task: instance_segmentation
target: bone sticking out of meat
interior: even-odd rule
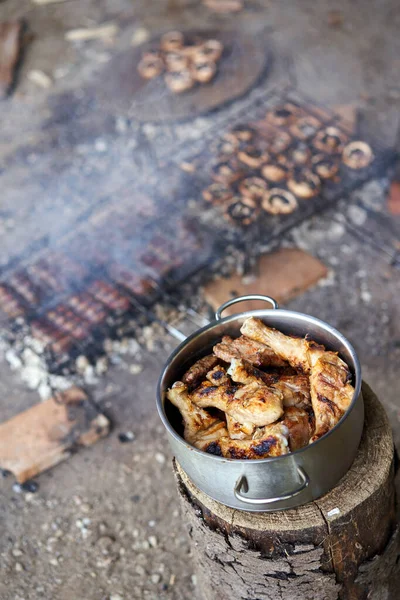
[[[267,327],[258,318],[250,317],[242,324],[241,333],[252,340],[270,346],[277,355],[288,362],[293,367],[307,373],[311,372],[307,354],[307,341],[303,338],[295,338],[284,334],[274,329]]]
[[[281,358],[269,347],[262,343],[255,341],[244,336],[234,339],[228,336],[224,336],[221,343],[217,344],[213,349],[215,355],[225,362],[230,362],[235,358],[239,359],[243,358],[255,366],[260,367],[280,367],[287,366],[287,363]]]
[[[251,440],[245,440],[231,439],[228,437],[221,437],[217,442],[221,455],[227,458],[242,459],[261,459],[269,457],[280,456],[288,453],[288,429],[282,422],[257,429]]]
[[[241,333],[253,339],[269,344],[276,353],[289,362],[291,366],[299,368],[310,375],[310,385],[311,399],[316,421],[315,432],[309,443],[318,439],[335,426],[350,405],[354,394],[354,388],[349,382],[351,377],[348,367],[339,357],[336,353],[325,350],[324,346],[306,340],[285,335],[278,331],[268,327],[258,319],[251,317],[244,322]]]
[[[222,410],[234,419],[242,424],[251,423],[258,427],[269,425],[281,417],[283,413],[283,401],[281,392],[255,382],[241,387],[236,385],[214,386],[209,381],[204,382],[192,393],[191,398],[196,405],[203,408],[212,407]]]
[[[233,359],[228,372],[234,382],[245,384],[254,382],[263,383],[281,392],[284,406],[306,406],[310,404],[310,396],[309,377],[302,375],[266,374],[250,364],[243,360]]]
[[[292,452],[308,445],[310,438],[313,434],[315,425],[314,417],[311,410],[306,409],[294,406],[290,406],[285,409],[284,415],[282,422],[289,429],[289,447]]]
[[[182,382],[188,385],[189,388],[193,389],[199,385],[203,380],[206,376],[208,372],[216,366],[219,362],[218,357],[211,354],[206,356],[199,360],[190,367],[188,371],[184,374],[182,378]]]
[[[259,384],[263,384],[270,386],[277,381],[278,376],[271,374],[265,373],[255,367],[250,363],[242,359],[232,359],[231,364],[227,372],[231,377],[234,382],[238,383],[247,384],[255,382]]]
[[[211,416],[208,412],[197,406],[190,399],[187,385],[179,381],[174,383],[171,389],[167,391],[167,396],[171,403],[178,408],[182,416],[184,427],[184,436],[185,440],[201,449],[203,444],[211,443],[217,439],[222,435],[227,435],[227,431],[225,422],[215,417]]]
[[[217,365],[212,370],[207,373],[206,377],[208,381],[217,386],[226,385],[232,383],[224,367]]]

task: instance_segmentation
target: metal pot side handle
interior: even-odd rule
[[[215,314],[215,318],[217,321],[222,319],[222,314],[225,309],[233,305],[243,301],[256,300],[264,301],[269,303],[272,305],[272,309],[278,309],[278,304],[274,298],[265,295],[255,294],[250,294],[248,295],[241,296],[231,299],[224,303],[216,310]]]
[[[300,481],[299,487],[292,491],[277,497],[269,498],[253,498],[245,496],[241,493],[242,491],[246,493],[249,491],[249,487],[247,479],[245,475],[242,475],[238,480],[235,486],[234,491],[235,497],[242,502],[249,504],[256,505],[269,504],[290,499],[299,494],[309,485],[310,479],[302,467],[298,466],[297,468]]]

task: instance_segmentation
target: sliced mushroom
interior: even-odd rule
[[[202,193],[203,197],[206,201],[216,205],[221,204],[228,201],[232,198],[233,194],[229,187],[228,188],[225,184],[216,182],[207,187]]]
[[[287,185],[290,191],[298,197],[307,199],[313,197],[319,193],[321,183],[319,177],[314,173],[311,170],[298,168],[294,170],[290,179],[288,180]]]
[[[262,199],[261,205],[262,209],[269,213],[274,215],[281,214],[288,214],[294,211],[298,206],[295,196],[290,192],[281,188],[274,188],[265,193]]]
[[[289,171],[288,167],[283,165],[273,164],[267,164],[263,166],[261,171],[263,176],[267,179],[273,182],[280,182],[284,180],[288,177]]]
[[[165,82],[169,89],[175,93],[182,93],[192,88],[194,84],[194,80],[189,70],[182,70],[180,71],[175,71],[166,73],[165,78]]]
[[[261,198],[267,189],[267,185],[265,181],[259,177],[249,177],[242,180],[239,184],[238,188],[240,193],[244,196],[252,198]]]
[[[374,157],[371,147],[367,143],[360,141],[353,141],[346,146],[343,151],[342,158],[345,165],[352,169],[358,169],[367,167],[372,161]]]
[[[229,219],[235,224],[243,226],[248,226],[256,220],[259,213],[259,205],[254,199],[247,197],[235,197],[231,203],[228,206],[225,213],[228,219]]]
[[[177,31],[171,31],[161,36],[161,49],[166,52],[174,51],[183,47],[184,43],[184,36],[181,32]]]

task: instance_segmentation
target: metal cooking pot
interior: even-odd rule
[[[196,486],[212,498],[234,509],[259,512],[283,510],[309,502],[323,495],[333,488],[350,467],[355,457],[362,433],[364,418],[364,409],[361,391],[361,367],[354,349],[344,336],[328,324],[311,316],[293,311],[278,309],[277,302],[268,296],[250,295],[232,299],[221,306],[215,313],[215,320],[187,338],[169,357],[158,384],[157,405],[160,416],[167,430],[170,444],[178,462]],[[213,347],[225,335],[239,337],[241,324],[250,316],[259,318],[266,324],[287,334],[309,338],[324,345],[327,349],[338,352],[340,356],[348,365],[352,373],[355,390],[351,405],[339,423],[328,433],[311,445],[286,455],[258,460],[230,459],[210,454],[197,449],[184,440],[180,414],[166,398],[166,392],[196,360],[211,352]],[[266,300],[273,308],[246,312],[222,318],[222,313],[229,306],[245,300]]]

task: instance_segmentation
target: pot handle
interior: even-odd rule
[[[242,491],[246,493],[249,491],[248,481],[245,475],[241,476],[236,483],[234,490],[235,497],[239,500],[245,503],[255,505],[268,504],[290,499],[299,494],[309,485],[310,481],[309,477],[302,467],[298,466],[297,469],[300,480],[300,485],[292,491],[277,497],[269,498],[253,498],[245,496],[241,493]]]
[[[265,301],[271,304],[273,309],[278,309],[278,304],[275,299],[269,296],[257,294],[249,294],[247,295],[241,296],[234,298],[224,303],[216,310],[215,314],[215,318],[217,321],[222,319],[222,312],[228,307],[243,301],[256,300]]]

